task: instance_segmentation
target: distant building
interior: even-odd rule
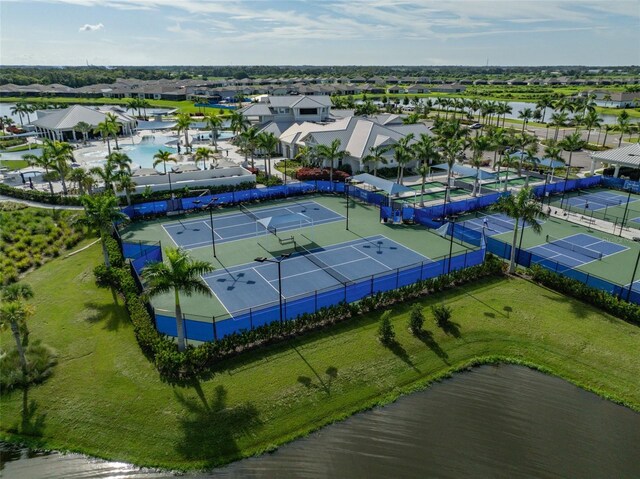
[[[67,108],[58,110],[43,110],[37,111],[38,118],[32,124],[40,137],[53,140],[66,141],[72,140],[77,141],[82,139],[82,133],[76,132],[74,128],[81,122],[86,123],[94,127],[103,122],[106,118],[107,113],[111,113],[116,116],[121,127],[121,133],[127,135],[131,135],[134,131],[137,125],[137,120],[131,116],[127,115],[123,110],[117,107],[108,107],[99,109],[88,107],[81,105],[74,105]]]

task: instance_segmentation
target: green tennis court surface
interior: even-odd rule
[[[178,219],[187,226],[199,225],[198,240],[193,242],[184,229],[184,244],[190,245],[189,253],[193,258],[212,262],[215,268],[213,275],[219,279],[228,271],[232,272],[259,257],[276,257],[286,252],[300,256],[294,244],[307,246],[310,251],[323,251],[320,256],[325,263],[337,267],[342,274],[352,279],[352,274],[379,270],[383,265],[390,268],[396,260],[403,264],[414,259],[436,259],[449,254],[450,241],[419,225],[395,225],[380,223],[379,208],[351,199],[349,211],[349,230],[346,230],[347,203],[344,196],[309,195],[295,200],[279,200],[247,205],[259,219],[291,210],[308,214],[314,206],[316,224],[299,227],[291,226],[276,235],[264,232],[256,237],[254,226],[247,227],[247,236],[229,234],[226,240],[216,244],[217,259],[212,258],[211,232],[208,212],[131,223],[122,232],[123,241],[160,241],[163,247],[174,246],[166,224],[179,225]],[[223,303],[229,301],[228,308],[244,306],[243,300],[255,303],[261,301],[245,288],[241,298],[230,299],[224,292],[222,299],[197,295],[181,298],[184,313],[205,321],[225,319],[229,314]],[[217,224],[237,228],[251,219],[236,207],[214,209],[213,218],[214,233]],[[366,247],[369,238],[381,238],[385,242],[381,246],[395,249],[383,250],[386,254],[370,253],[371,259],[356,253],[350,245]],[[172,310],[175,302],[172,295],[164,295],[153,299],[152,303],[157,309]],[[268,266],[268,274],[262,282],[263,288],[259,288],[261,296],[273,291],[272,265]],[[298,268],[297,273],[313,278],[313,270],[321,269],[309,264],[309,271]],[[468,250],[468,246],[453,242],[453,254]],[[316,271],[314,279],[328,279],[325,271]],[[296,288],[300,285],[289,278],[286,288]],[[290,264],[304,264],[310,260],[301,258]],[[358,265],[358,269],[350,270],[349,264]],[[229,279],[222,288],[233,286]],[[386,260],[379,262],[379,256],[385,256]]]

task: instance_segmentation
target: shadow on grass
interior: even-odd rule
[[[566,296],[562,295],[556,296],[549,294],[543,294],[542,297],[555,302],[561,303],[565,305],[569,303],[572,313],[581,318],[587,317],[592,311],[593,307],[579,300],[568,300]]]
[[[440,325],[440,327],[445,334],[450,335],[456,338],[461,338],[460,325],[450,320]]]
[[[421,372],[415,365],[402,345],[398,341],[394,340],[383,345],[388,349],[396,356],[415,371],[420,373]]]
[[[21,421],[20,433],[26,436],[37,437],[41,437],[43,432],[46,415],[45,413],[38,413],[38,405],[36,401],[31,398],[30,402],[28,396],[29,390],[28,386],[23,389]]]
[[[439,345],[435,340],[431,331],[421,330],[415,336],[421,341],[430,349],[440,358],[442,359],[445,364],[449,365],[448,359],[448,355]]]
[[[321,385],[316,385],[310,377],[302,375],[297,377],[297,382],[299,383],[308,389],[322,389],[327,395],[331,396],[331,388],[333,381],[338,377],[338,369],[330,365],[325,372],[327,376],[326,380],[324,380],[314,371],[318,380]]]
[[[197,380],[193,386],[197,393],[198,399],[188,397],[178,390],[174,390],[175,397],[184,408],[184,416],[179,420],[183,435],[181,440],[176,446],[176,452],[184,459],[203,461],[210,467],[240,456],[240,451],[236,441],[239,436],[248,435],[263,425],[256,408],[252,403],[247,403],[231,408],[227,408],[227,391],[222,385],[217,386],[212,397],[207,399]]]
[[[104,322],[104,329],[111,331],[117,331],[121,327],[128,322],[127,315],[123,306],[117,302],[106,304],[100,304],[93,302],[88,302],[83,305],[88,314],[86,320],[91,323]]]

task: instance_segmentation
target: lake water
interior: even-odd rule
[[[189,478],[317,478],[334,477],[359,479],[432,477],[447,478],[474,477],[510,478],[640,478],[640,414],[584,391],[562,380],[521,367],[511,366],[484,366],[455,376],[426,390],[402,398],[393,404],[354,416],[346,421],[329,426],[305,438],[284,446],[274,453],[237,462],[229,466],[206,473],[184,475]],[[125,464],[93,460],[77,455],[38,455],[23,451],[1,454],[3,477],[29,479],[49,477],[132,477],[159,478],[174,477],[172,473],[137,469]]]

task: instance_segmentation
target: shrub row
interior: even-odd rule
[[[538,265],[534,265],[529,269],[532,279],[536,282],[562,293],[584,301],[605,311],[617,317],[633,324],[640,325],[640,306],[625,301],[605,291],[591,287],[575,279],[569,278],[548,270]]]
[[[492,255],[488,255],[487,260],[481,265],[457,271],[432,279],[426,280],[395,290],[373,295],[351,304],[342,303],[335,306],[323,309],[314,314],[304,314],[293,320],[281,322],[275,321],[267,325],[227,336],[217,341],[205,343],[197,347],[189,347],[181,354],[173,340],[157,332],[153,320],[140,295],[130,271],[128,267],[114,267],[108,272],[103,264],[95,269],[96,278],[99,284],[115,286],[123,295],[133,325],[137,340],[143,352],[152,360],[164,380],[175,382],[189,380],[221,360],[244,351],[297,336],[305,332],[325,327],[361,314],[381,309],[400,302],[420,297],[484,277],[503,273],[503,263]],[[112,260],[116,265],[113,255]]]
[[[327,168],[307,167],[303,167],[298,169],[296,173],[296,178],[301,181],[310,180],[330,180],[330,170]],[[350,175],[343,171],[334,168],[333,175],[333,180],[344,182]]]
[[[81,205],[80,198],[76,196],[52,195],[50,193],[34,190],[27,190],[13,187],[0,183],[0,194],[13,197],[14,198],[48,204],[59,205],[70,205],[79,206]]]

